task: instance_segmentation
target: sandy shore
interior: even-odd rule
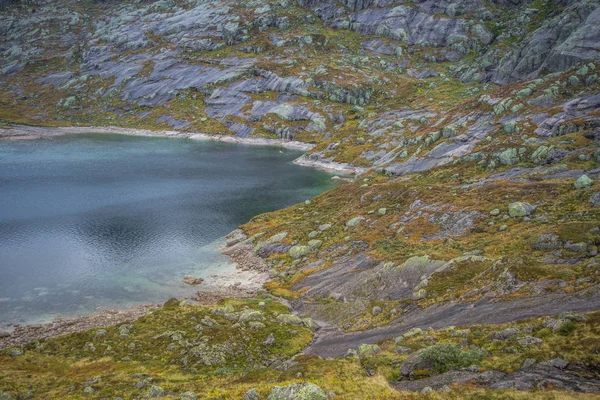
[[[263,260],[252,251],[252,247],[243,241],[248,238],[242,231],[236,230],[225,237],[226,240],[220,249],[234,261],[234,267],[219,275],[215,275],[206,278],[204,283],[196,288],[196,293],[185,300],[197,305],[213,305],[226,298],[246,298],[255,296],[269,278],[268,267]],[[45,339],[102,327],[107,327],[133,321],[162,306],[162,304],[153,304],[149,303],[126,309],[106,309],[88,315],[58,318],[47,324],[23,325],[13,323],[11,331],[0,331],[0,350],[38,340]]]
[[[0,130],[0,138],[15,139],[34,139],[49,138],[77,134],[84,134],[105,133],[149,137],[168,137],[185,138],[199,140],[216,141],[252,145],[259,145],[278,146],[294,150],[307,151],[315,147],[313,145],[297,141],[290,141],[279,139],[257,138],[240,138],[231,136],[219,135],[210,135],[202,133],[161,130],[151,130],[124,128],[112,126],[68,127],[41,127],[33,126],[15,125]]]

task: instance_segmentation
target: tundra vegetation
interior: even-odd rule
[[[226,299],[213,306],[171,301],[133,322],[5,348],[0,353],[0,400],[37,398],[306,399],[502,398],[527,399],[594,398],[600,391],[600,256],[600,3],[596,0],[459,0],[455,1],[293,0],[23,1],[0,1],[0,137],[15,138],[14,125],[54,127],[75,126],[110,126],[177,131],[190,138],[194,133],[303,141],[314,146],[300,160],[303,164],[344,168],[354,173],[349,182],[304,203],[253,218],[230,237],[231,249],[248,249],[262,259],[271,277],[254,299]]]

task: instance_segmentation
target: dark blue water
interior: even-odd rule
[[[215,241],[255,215],[285,207],[314,196],[334,186],[331,175],[314,169],[296,166],[290,162],[300,153],[274,147],[261,147],[168,138],[147,138],[97,134],[35,141],[0,141],[0,323],[47,321],[56,316],[89,313],[99,308],[128,306],[146,302],[160,302],[172,296],[190,294],[194,290],[182,283],[183,275],[208,276],[230,266],[227,259],[217,251]]]

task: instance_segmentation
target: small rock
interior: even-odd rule
[[[267,346],[271,346],[275,344],[275,339],[273,333],[269,334],[264,343]]]
[[[93,395],[95,393],[94,389],[90,386],[84,387],[83,394],[88,395]]]
[[[203,283],[204,279],[195,277],[190,275],[185,275],[183,281],[184,283],[192,286],[199,285],[202,283]]]
[[[490,215],[492,216],[496,216],[500,215],[501,211],[498,209],[494,209],[490,211]]]
[[[144,397],[147,398],[158,398],[163,397],[166,395],[166,391],[161,387],[157,385],[153,385],[148,391]]]
[[[366,218],[359,216],[357,217],[353,218],[345,223],[347,227],[352,227],[357,225]]]
[[[242,399],[243,400],[259,400],[260,398],[260,394],[256,388],[254,388],[247,392]]]
[[[506,341],[517,336],[517,335],[521,333],[521,331],[517,328],[507,328],[501,331],[491,333],[489,336],[492,340],[495,340]]]
[[[197,395],[193,392],[191,391],[187,391],[189,392],[182,393],[180,397],[180,400],[196,400],[198,399]]]
[[[304,382],[306,383],[298,383],[281,387],[277,386],[272,389],[267,399],[268,400],[327,400],[327,395],[320,387],[312,383]]]
[[[379,346],[375,344],[362,344],[358,346],[357,351],[358,356],[362,358],[362,357],[366,357],[373,356],[379,353],[381,350]]]
[[[374,306],[372,310],[372,315],[375,316],[379,315],[382,311],[381,307],[377,306]]]
[[[536,364],[538,362],[535,359],[529,358],[523,362],[522,368],[527,368],[532,366]]]
[[[517,339],[517,342],[522,345],[526,346],[538,344],[543,343],[543,341],[542,339],[530,336],[527,336]]]
[[[539,364],[551,366],[559,369],[563,369],[567,367],[568,365],[569,364],[565,361],[559,358],[558,358]]]

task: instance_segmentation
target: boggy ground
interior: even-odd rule
[[[221,299],[221,305],[169,304],[135,321],[35,342],[1,352],[0,398],[172,398],[283,399],[508,398],[593,398],[599,389],[598,289],[600,230],[600,72],[599,55],[600,4],[596,1],[334,1],[209,1],[103,2],[61,0],[60,6],[47,2],[0,4],[0,116],[7,137],[17,124],[52,126],[113,126],[193,135],[304,141],[311,148],[297,163],[355,172],[353,181],[293,207],[253,218],[231,237],[228,251],[240,262],[252,254],[245,268],[269,274],[264,293],[253,299]]]

